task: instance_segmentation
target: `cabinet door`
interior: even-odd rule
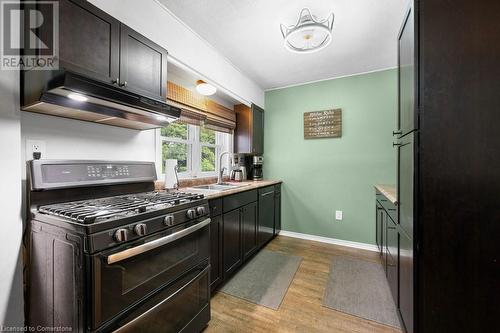
[[[273,187],[267,187],[259,191],[259,204],[258,211],[259,209],[258,224],[258,241],[259,247],[262,246],[270,240],[272,239],[274,231],[274,192],[275,192]]]
[[[125,25],[121,24],[121,29],[120,34],[121,38],[120,51],[120,86],[125,89],[136,93],[156,99],[162,100],[166,100],[167,72],[167,51],[138,33]]]
[[[247,258],[254,253],[257,247],[257,203],[255,202],[242,207],[242,216],[241,220],[242,226],[242,232],[243,254],[243,259]]]
[[[64,0],[59,2],[59,48],[60,66],[68,70],[76,72],[95,79],[110,83],[116,82],[119,75],[119,60],[120,22],[88,2],[80,0]]]
[[[412,333],[414,331],[413,326],[413,257],[413,242],[405,234],[401,233],[400,236],[400,262],[399,291],[399,306],[402,319],[408,333]]]
[[[254,104],[252,104],[252,145],[252,153],[260,155],[264,154],[264,110]]]
[[[280,233],[281,229],[281,193],[277,193],[276,192],[274,206],[275,204],[274,219],[274,236],[278,235]]]
[[[382,219],[383,209],[381,205],[377,203],[376,204],[376,243],[378,247],[380,255],[382,255],[383,239],[383,230]]]
[[[399,235],[395,223],[386,214],[386,246],[387,244],[386,253],[387,258],[386,265],[386,272],[387,278],[392,295],[396,306],[398,306],[398,279],[399,269],[398,265],[399,249]]]
[[[232,211],[228,212],[223,215],[223,253],[224,273],[224,277],[226,277],[236,270],[242,264],[241,243],[241,229],[240,208]]]
[[[397,176],[398,184],[398,222],[403,230],[407,233],[409,237],[413,238],[413,203],[414,181],[414,138],[415,134],[413,132],[401,139],[400,145],[398,148],[398,178]]]
[[[413,9],[410,9],[407,15],[399,36],[398,43],[398,57],[399,64],[398,68],[399,90],[399,109],[398,124],[399,130],[403,135],[415,129],[415,123],[414,119],[415,113],[415,51],[414,47],[415,43],[414,30],[414,18]]]
[[[222,274],[223,276],[222,267],[222,217],[223,216],[219,215],[211,218],[210,229],[211,254],[210,264],[211,262],[210,282],[210,286],[212,291],[217,287],[222,280]]]

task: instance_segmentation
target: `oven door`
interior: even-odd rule
[[[95,330],[104,324],[108,326],[112,320],[115,321],[123,317],[155,295],[161,290],[177,281],[194,269],[203,265],[207,266],[210,252],[209,231],[210,219],[207,219],[193,223],[182,225],[116,248],[93,255],[91,259],[92,289],[91,330]]]

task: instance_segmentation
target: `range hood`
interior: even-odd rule
[[[180,117],[181,109],[169,105],[164,101],[144,96],[122,89],[115,85],[102,82],[68,71],[29,71],[22,74],[22,110],[104,124],[141,130],[164,127]],[[76,100],[69,97],[76,96],[81,100]]]

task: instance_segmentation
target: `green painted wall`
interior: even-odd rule
[[[282,218],[283,230],[372,244],[375,244],[375,196],[373,187],[374,183],[394,184],[396,176],[396,155],[392,145],[392,131],[395,127],[397,102],[397,73],[395,69],[336,79],[265,92],[265,146],[264,175],[268,178],[284,180],[282,198]],[[323,110],[331,108],[342,108],[342,137],[308,140],[303,139],[303,112]],[[343,210],[343,221],[335,221],[335,210]]]

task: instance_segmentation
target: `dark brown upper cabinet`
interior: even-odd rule
[[[235,153],[244,153],[258,155],[262,155],[264,152],[264,110],[253,103],[250,108],[242,104],[235,105],[236,121],[236,127],[234,137],[234,149]]]
[[[96,7],[86,1],[76,0],[61,0],[59,4],[59,53],[60,67],[70,70],[95,79],[110,83],[115,83],[119,76],[120,46],[120,22]]]
[[[120,86],[131,91],[154,98],[160,97],[166,99],[167,57],[167,51],[130,28],[122,24],[120,34]]]
[[[167,51],[106,13],[86,1],[78,0],[65,0],[60,2],[59,29],[59,44],[60,66],[67,70],[73,71],[94,79],[117,85],[123,89],[155,99],[165,100],[166,96],[167,70]]]
[[[398,37],[398,89],[398,127],[397,134],[403,136],[416,129],[418,124],[415,120],[417,113],[415,112],[416,100],[416,86],[415,63],[415,40],[414,17],[413,8],[410,8],[405,18]]]

